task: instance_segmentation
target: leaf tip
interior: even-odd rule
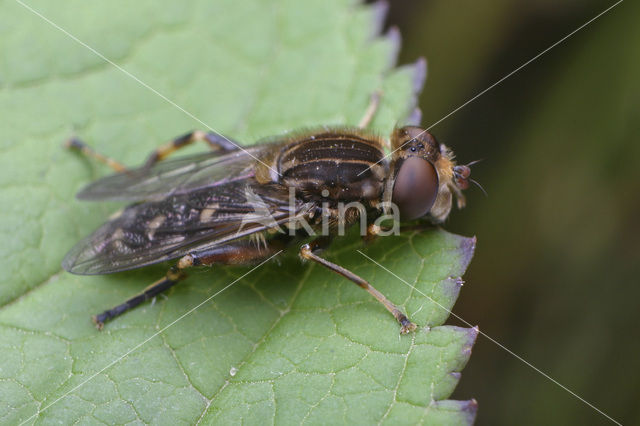
[[[475,420],[477,414],[478,404],[475,399],[471,399],[466,401],[462,401],[461,410],[465,414],[467,418],[468,424],[474,424]]]
[[[373,24],[374,30],[374,34],[379,34],[384,26],[389,9],[389,5],[388,1],[384,0],[379,0],[374,3],[370,6],[373,10],[374,19]]]
[[[474,326],[474,327],[466,329],[466,337],[467,339],[464,345],[462,350],[465,356],[470,357],[472,350],[473,346],[477,339],[479,332],[479,326]]]
[[[400,31],[396,26],[391,26],[385,35],[385,37],[391,45],[388,64],[390,68],[394,67],[397,63],[398,58],[402,42],[402,39]]]
[[[462,238],[459,248],[461,252],[462,256],[463,270],[467,270],[466,269],[470,263],[475,251],[477,240],[475,236],[468,238]]]
[[[460,419],[454,423],[459,424],[466,424],[470,425],[474,424],[478,407],[478,403],[474,398],[469,400],[448,400],[434,401],[433,404],[447,411],[453,411],[461,414],[461,418],[457,418]]]
[[[425,82],[427,73],[427,61],[425,57],[420,57],[414,64],[414,70],[413,85],[414,91],[418,94],[421,92]]]

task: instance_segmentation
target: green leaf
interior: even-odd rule
[[[448,401],[469,355],[478,330],[442,326],[459,293],[463,273],[472,255],[475,241],[436,230],[382,239],[364,249],[355,235],[336,242],[327,256],[366,278],[409,314],[422,328],[409,336],[399,336],[397,323],[378,303],[356,286],[319,267],[300,263],[294,252],[262,266],[156,337],[155,333],[250,270],[214,267],[198,271],[168,294],[117,319],[98,333],[89,320],[90,315],[120,302],[164,274],[163,266],[107,276],[72,276],[58,266],[67,249],[101,223],[117,205],[76,202],[74,192],[108,170],[60,148],[63,140],[76,133],[98,150],[130,164],[138,164],[160,143],[189,129],[211,127],[238,140],[249,141],[303,126],[357,123],[374,91],[382,88],[384,96],[373,126],[385,135],[412,112],[424,72],[419,65],[392,68],[398,44],[396,37],[374,37],[382,20],[381,6],[363,7],[349,0],[281,1],[195,1],[186,3],[70,1],[65,9],[45,0],[28,2],[30,6],[201,120],[197,121],[13,0],[0,3],[0,135],[0,200],[2,207],[0,262],[0,423],[132,423],[226,423],[427,422],[431,424],[469,424],[475,417],[476,401]],[[414,290],[361,255],[359,249],[414,286]]]

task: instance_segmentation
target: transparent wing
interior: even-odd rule
[[[248,179],[254,175],[256,159],[262,153],[274,146],[260,145],[243,150],[239,150],[228,153],[208,152],[159,162],[149,168],[141,167],[105,177],[94,182],[85,187],[77,194],[77,198],[84,200],[102,201],[106,200],[121,201],[135,201],[161,199],[168,196],[184,194],[191,191]]]
[[[236,181],[183,194],[169,196],[165,200],[139,203],[129,206],[117,217],[106,223],[71,249],[61,264],[65,270],[78,274],[105,274],[127,270],[178,258],[186,254],[207,247],[219,245],[279,226],[296,216],[306,216],[316,205],[299,201],[289,202],[287,188],[278,184],[260,185],[253,178]]]

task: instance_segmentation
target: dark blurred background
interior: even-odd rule
[[[454,213],[445,228],[455,233],[478,236],[477,250],[454,312],[623,424],[640,424],[640,279],[640,220],[640,140],[640,3],[627,0],[431,130],[440,140],[452,146],[461,162],[484,159],[471,174],[488,192],[487,198],[475,187],[468,191],[468,209]],[[430,65],[421,102],[424,126],[429,126],[607,8],[616,1],[554,0],[469,0],[391,1],[388,26],[399,26],[403,39],[400,63],[412,62],[424,55]],[[474,397],[479,403],[477,425],[530,424],[611,424],[603,416],[485,338],[480,336],[454,396],[460,399]]]

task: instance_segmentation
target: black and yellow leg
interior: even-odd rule
[[[300,248],[300,256],[304,259],[313,261],[339,274],[353,282],[368,292],[380,302],[396,319],[400,323],[401,327],[400,333],[405,334],[414,330],[418,327],[406,317],[407,316],[381,293],[365,280],[352,272],[317,255],[313,252],[323,247],[327,239],[320,239],[304,245]]]
[[[117,172],[123,172],[127,170],[125,166],[113,159],[97,152],[80,139],[73,137],[75,138],[71,138],[65,142],[65,147],[69,149],[73,149],[78,151],[87,157],[92,158],[108,166]]]
[[[212,150],[231,151],[239,149],[239,145],[227,138],[216,133],[196,130],[176,138],[154,150],[149,156],[145,164],[146,167],[150,167],[157,162],[162,160],[172,153],[195,142],[206,142]]]
[[[121,304],[92,317],[94,323],[98,329],[102,329],[105,322],[112,319],[137,306],[147,300],[151,299],[176,284],[182,279],[187,278],[185,274],[177,268],[173,266],[163,278],[153,283],[140,293]]]
[[[178,137],[154,150],[147,159],[145,166],[150,167],[154,164],[164,159],[177,150],[194,142],[203,141],[207,143],[212,150],[232,151],[240,148],[238,144],[223,136],[212,132],[194,131]],[[76,150],[88,157],[96,160],[110,167],[117,172],[122,172],[127,171],[127,168],[119,162],[109,157],[97,152],[80,139],[74,137],[65,142],[65,147]]]
[[[285,248],[288,238],[277,238],[266,242],[257,242],[246,240],[235,243],[217,246],[185,255],[178,261],[177,266],[173,267],[167,272],[166,276],[150,285],[145,290],[121,304],[92,317],[98,329],[102,329],[104,323],[116,317],[161,293],[186,278],[185,269],[194,266],[218,264],[230,265],[231,264],[238,265],[255,263],[264,260]]]

